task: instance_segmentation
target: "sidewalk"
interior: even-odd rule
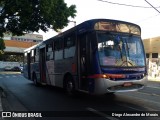
[[[154,78],[149,76],[148,79],[148,81],[153,81],[160,82],[160,77],[158,77]]]
[[[155,78],[151,77],[148,77],[148,79],[147,86],[151,86],[158,87],[160,88],[160,77]]]

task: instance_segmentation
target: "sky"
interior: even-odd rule
[[[155,37],[160,36],[160,12],[157,12],[160,11],[160,0],[146,0],[150,3],[155,7],[158,11],[157,11],[148,4],[145,0],[64,0],[67,4],[69,6],[73,4],[76,5],[76,9],[77,11],[75,19],[69,18],[70,21],[76,21],[76,25],[77,25],[85,21],[90,19],[101,18],[112,19],[125,21],[134,23],[140,25],[142,33],[142,39]],[[39,34],[42,34],[44,39],[45,40],[54,36],[58,34],[53,30],[49,30],[49,31],[45,33],[41,31],[40,30]],[[73,22],[70,22],[67,27],[66,27],[61,31],[65,31],[68,29],[75,26]],[[120,4],[112,4],[107,2],[118,3]],[[143,6],[141,7],[133,7],[135,6]],[[121,4],[126,4],[124,5],[119,5]],[[150,7],[148,8],[143,8],[145,7]]]

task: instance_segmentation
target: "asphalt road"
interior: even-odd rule
[[[114,95],[94,96],[82,94],[75,98],[67,96],[62,89],[56,88],[49,86],[36,87],[32,82],[24,78],[22,74],[18,73],[0,73],[0,85],[3,89],[5,94],[2,97],[2,103],[4,111],[21,112],[27,112],[25,111],[34,112],[38,112],[42,114],[42,118],[32,118],[38,120],[44,119],[45,120],[52,120],[53,118],[57,120],[71,119],[76,120],[74,119],[82,120],[80,119],[93,120],[131,120],[137,118],[143,120],[151,120],[155,119],[156,120],[160,119],[160,88],[154,86],[146,87],[144,89],[137,92],[117,93]],[[5,120],[10,120],[19,119],[23,119],[19,117],[17,118],[5,118]],[[145,117],[151,115],[159,115],[159,117]],[[142,117],[126,117],[128,113],[129,116],[133,115]],[[126,112],[126,116],[124,116]],[[27,119],[31,120],[31,118]]]

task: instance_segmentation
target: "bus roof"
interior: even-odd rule
[[[128,24],[128,26],[130,26],[135,27],[131,29],[135,29],[135,28],[140,32],[136,34],[140,35],[141,33],[141,29],[139,25],[132,23],[124,21],[109,19],[92,19],[90,20],[85,21],[74,27],[59,34],[51,38],[48,38],[50,39],[43,41],[46,43],[50,42],[50,40],[57,39],[59,37],[63,36],[67,34],[75,31],[76,32],[78,33],[76,34],[80,34],[86,31],[91,30],[106,30],[109,24],[108,24],[109,22],[111,26],[112,25],[113,28],[113,25],[117,23],[118,25],[118,22],[120,26],[120,23],[122,27],[123,25],[123,31],[125,30],[126,32],[127,28],[126,28]],[[103,26],[105,25],[106,28],[96,28],[96,23],[102,23],[104,24],[100,26]],[[110,31],[112,31],[112,29],[107,30]],[[124,26],[125,24],[126,26]]]
[[[34,49],[42,44],[42,42],[41,42],[37,44],[32,46],[33,47],[30,47],[24,50],[24,52],[28,52],[32,50],[33,49]]]
[[[128,22],[124,21],[109,19],[93,19],[85,21],[74,27],[59,34],[44,41],[42,41],[42,42],[31,47],[24,50],[24,52],[26,52],[36,48],[37,47],[43,45],[44,42],[44,44],[52,42],[54,39],[61,38],[61,37],[66,35],[67,34],[74,32],[77,32],[75,33],[80,34],[89,30],[105,30],[105,32],[108,28],[109,29],[108,31],[112,31],[114,30],[110,28],[114,26],[112,25],[115,25],[119,23],[120,25],[121,23],[122,29],[122,30],[126,31],[128,29],[125,27],[129,26],[133,26],[135,28],[131,28],[133,29],[137,28],[139,31],[138,35],[139,34],[140,35],[141,30],[140,26],[133,23]],[[121,26],[118,26],[118,30],[119,28]],[[127,26],[124,26],[125,25]]]

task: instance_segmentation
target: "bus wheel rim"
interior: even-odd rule
[[[67,84],[67,90],[70,94],[72,92],[73,88],[73,83],[70,81],[68,81]]]

